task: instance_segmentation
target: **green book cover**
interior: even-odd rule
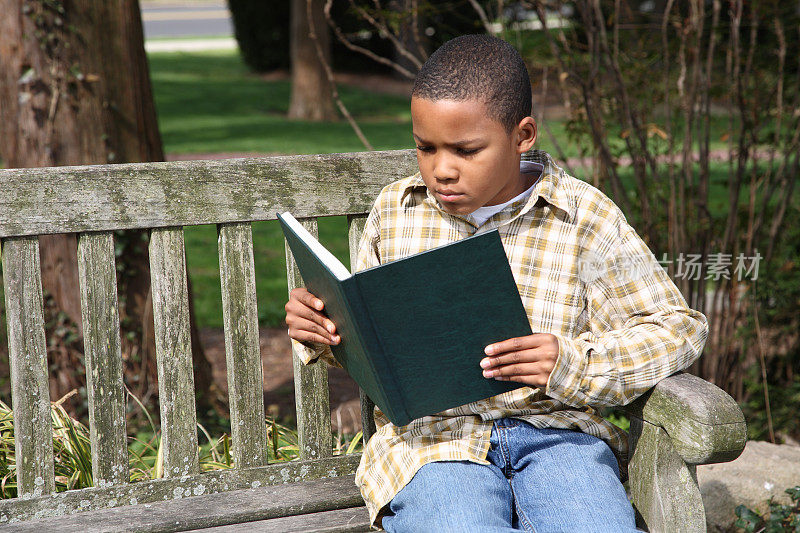
[[[342,342],[332,348],[333,355],[395,425],[405,425],[415,419],[516,389],[525,385],[484,378],[479,363],[486,345],[509,338],[530,335],[531,329],[498,232],[493,230],[398,260],[352,274],[287,212],[277,216],[307,289],[325,302],[325,313],[336,325]]]

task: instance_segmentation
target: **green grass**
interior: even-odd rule
[[[291,154],[363,151],[364,147],[345,120],[319,124],[286,119],[290,97],[290,84],[288,80],[267,81],[247,70],[237,52],[217,51],[198,53],[151,53],[149,59],[160,128],[166,153],[257,152]],[[369,92],[357,88],[344,86],[339,88],[343,100],[376,149],[412,148],[409,104],[406,98]],[[260,319],[262,324],[277,326],[282,323],[287,292],[284,245],[280,229],[274,221],[253,224],[254,251]],[[202,327],[222,327],[221,301],[216,227],[212,226],[196,226],[185,229],[187,261],[192,280],[198,324]],[[349,264],[346,222],[341,216],[320,220],[320,238],[345,264]]]
[[[149,58],[155,100],[166,153],[186,153],[255,152],[293,154],[362,151],[364,147],[345,120],[321,124],[301,121],[291,121],[286,118],[290,99],[290,84],[288,80],[266,81],[259,75],[248,72],[235,50],[197,53],[150,53]],[[395,149],[412,147],[408,98],[378,94],[353,87],[341,86],[342,99],[376,149]]]
[[[265,81],[261,76],[249,72],[235,50],[196,53],[150,53],[149,60],[160,129],[166,153],[202,153],[255,152],[289,154],[326,153],[363,151],[364,147],[344,118],[335,122],[317,123],[287,120],[286,116],[289,107],[291,86],[288,80]],[[413,148],[409,98],[378,93],[344,85],[338,87],[343,101],[374,148],[379,150]],[[569,157],[579,155],[579,147],[567,138],[563,120],[548,120],[548,125]],[[538,144],[541,149],[554,153],[554,147],[548,136],[541,129]]]
[[[253,223],[253,240],[259,319],[262,324],[274,326],[281,324],[285,316],[284,305],[288,296],[284,244],[282,233],[276,221]],[[215,226],[195,226],[185,228],[185,239],[187,262],[192,281],[197,321],[200,327],[222,327],[221,294],[217,248],[217,234]],[[320,239],[345,265],[349,265],[349,259],[346,218],[342,217],[328,217],[319,220]]]

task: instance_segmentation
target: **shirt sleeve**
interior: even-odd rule
[[[379,265],[380,261],[379,249],[380,227],[378,201],[375,205],[368,216],[364,230],[359,241],[355,272]],[[340,364],[335,359],[329,345],[311,342],[302,342],[291,339],[293,350],[301,362],[306,365],[314,363],[320,359],[335,367],[341,368]]]
[[[708,322],[703,314],[688,307],[683,296],[642,240],[630,226],[624,223],[624,228],[614,244],[594,265],[592,279],[587,281],[587,311],[589,315],[589,330],[572,339],[558,334],[559,354],[546,388],[547,395],[572,407],[626,405],[663,379],[691,365],[702,353],[708,334]]]

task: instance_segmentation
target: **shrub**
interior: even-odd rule
[[[787,505],[778,504],[770,500],[768,511],[763,515],[743,505],[739,505],[735,511],[737,518],[735,526],[749,533],[755,532],[776,533],[793,531],[800,532],[800,485],[785,491],[790,497],[793,504]]]

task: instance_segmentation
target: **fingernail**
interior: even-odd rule
[[[320,300],[316,300],[315,302],[315,306],[318,310],[322,310],[324,306],[324,303]]]
[[[335,329],[334,325],[330,324],[328,326],[327,324],[327,329],[330,333],[334,333]]]
[[[490,366],[490,360],[487,358],[484,359],[480,361],[480,366],[483,368],[488,368],[486,367]]]
[[[492,345],[488,345],[484,350],[487,355],[492,355],[494,351],[494,347]]]
[[[332,337],[334,343],[337,344],[340,342],[340,337],[338,335],[334,335],[333,338]]]
[[[484,370],[483,372],[483,376],[487,378],[489,378],[493,377],[494,373],[494,371],[490,370]]]

